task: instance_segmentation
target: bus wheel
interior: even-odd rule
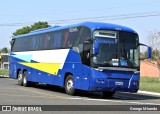
[[[74,83],[73,78],[73,76],[72,75],[68,75],[65,81],[65,90],[68,95],[74,95],[75,93],[75,88],[73,88]]]
[[[24,75],[23,80],[23,86],[27,87],[28,85],[29,87],[29,82],[27,80],[27,76],[28,74],[26,70],[23,75]]]
[[[23,84],[23,74],[21,70],[18,72],[18,85],[22,86]]]
[[[111,97],[115,94],[114,90],[113,92],[109,91],[104,91],[102,92],[104,96],[105,97],[110,98]]]

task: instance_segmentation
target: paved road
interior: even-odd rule
[[[8,78],[4,78],[0,77],[0,105],[160,105],[160,96],[156,96],[143,94],[137,93],[116,93],[112,98],[108,99],[104,98],[100,93],[88,93],[80,92],[79,95],[75,96],[70,96],[66,94],[65,93],[63,88],[55,87],[46,87],[48,86],[42,84],[38,85],[36,85],[33,87],[25,87],[17,85],[17,80],[15,80]]]

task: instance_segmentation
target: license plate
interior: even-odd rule
[[[122,86],[123,84],[123,82],[115,82],[115,86],[116,85]]]

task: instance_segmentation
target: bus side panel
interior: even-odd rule
[[[64,86],[65,78],[66,73],[71,73],[73,75],[74,81],[74,87],[77,89],[81,89],[81,85],[82,71],[82,66],[80,58],[80,55],[79,54],[75,52],[71,49],[68,54],[66,59],[64,63],[61,64],[64,64],[62,69],[59,69],[57,74],[55,75],[43,72],[29,67],[26,67],[27,71],[30,71],[30,74],[27,75],[29,75],[28,78],[29,81],[39,82],[48,84],[60,86]]]
[[[55,75],[48,73],[38,70],[28,67],[24,68],[27,69],[28,73],[28,79],[27,77],[28,81],[43,83],[53,85],[62,86],[63,84],[61,83],[63,83],[61,79],[62,77],[59,75]]]
[[[90,85],[91,69],[89,66],[83,65],[83,71],[81,83],[82,87],[81,89],[84,90],[88,90]]]
[[[66,73],[71,73],[73,75],[74,81],[74,88],[79,89],[81,89],[82,72],[82,65],[81,61],[80,54],[76,52],[71,49],[70,50],[67,57],[65,61],[65,63],[62,70],[60,71],[63,72],[63,76],[65,76]],[[63,79],[65,82],[64,78]]]
[[[21,52],[15,53],[18,55],[12,56],[11,60],[12,62],[10,74],[11,78],[13,76],[14,78],[16,78],[17,70],[20,69],[23,71],[23,70],[27,70],[28,74],[28,78],[27,76],[28,81],[39,82],[53,85],[64,86],[65,78],[66,74],[69,73],[73,75],[74,81],[74,87],[77,89],[82,89],[81,85],[81,81],[83,77],[82,76],[83,71],[82,70],[82,65],[81,61],[80,54],[76,52],[71,49],[67,52],[69,53],[64,53],[67,54],[66,58],[64,62],[65,63],[59,63],[62,67],[63,65],[62,69],[59,69],[57,73],[58,74],[53,74],[45,72],[41,70],[37,70],[39,66],[32,66],[32,64],[42,64],[40,63],[32,60],[33,55],[34,56],[43,58],[41,57],[43,56],[44,61],[45,60],[47,60],[45,53],[47,53],[44,51],[39,53],[44,53],[44,55],[40,56],[37,56],[38,52]],[[49,55],[54,57],[52,58],[57,58],[61,55],[62,56],[63,54],[60,49],[58,52],[56,49],[56,52],[62,53],[60,54]],[[49,52],[54,53],[54,49],[52,52],[52,50]],[[23,61],[25,60],[31,61],[32,62]],[[54,66],[50,69],[55,69]],[[19,65],[19,62],[23,62],[21,63]],[[14,77],[13,75],[13,71],[14,73]],[[13,64],[13,62],[14,62],[16,63]],[[32,58],[31,56],[29,55],[32,55]],[[49,65],[48,68],[50,68]],[[55,63],[56,65],[56,60]],[[30,66],[31,64],[31,68]],[[16,70],[16,74],[15,72]],[[21,59],[18,59],[19,58]]]
[[[9,77],[12,78],[17,78],[17,75],[15,74],[17,74],[15,70],[14,70],[16,65],[15,64],[17,63],[10,62],[9,69]]]
[[[9,73],[9,77],[12,78],[17,79],[18,77],[18,71],[21,70],[22,70],[23,72],[24,66],[16,62],[11,62],[10,65]]]
[[[9,73],[9,77],[12,78],[17,78],[17,71],[20,67],[21,68],[19,64],[17,63],[20,62],[25,62],[22,60],[18,59],[13,56],[15,55],[11,53],[10,56],[10,62]]]
[[[70,49],[62,49],[58,50],[51,50],[35,51],[17,52],[12,53],[10,60],[11,62],[10,73],[10,77],[15,78],[17,77],[17,72],[19,69],[23,71],[26,70],[28,73],[28,81],[40,82],[44,83],[51,84],[63,85],[63,81],[59,78],[63,78],[61,77],[57,77],[60,75],[57,75],[58,71],[64,64],[64,62],[68,54],[69,50]]]

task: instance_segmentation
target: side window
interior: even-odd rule
[[[54,32],[48,33],[47,38],[48,43],[46,44],[50,44],[49,45],[48,49],[55,49],[62,48],[64,44],[61,42],[63,42],[63,38],[64,34],[63,36],[63,31],[58,31]]]
[[[62,43],[63,41],[62,46],[64,48],[68,48],[73,47],[74,44],[78,37],[79,31],[80,31],[80,27],[73,27],[75,28],[70,28],[65,30],[64,33],[63,39]]]
[[[48,33],[44,34],[37,35],[38,38],[36,38],[36,42],[38,42],[38,49],[40,50],[44,50],[49,49],[49,44],[50,46],[49,42],[50,44],[50,34]],[[37,41],[38,40],[40,41]]]
[[[69,31],[67,29],[64,33],[64,37],[62,45],[64,49],[65,48],[68,47],[68,43]]]
[[[45,39],[44,45],[44,49],[49,49],[50,36],[50,35],[51,34],[48,33],[44,34],[44,41]]]
[[[50,36],[49,49],[54,49],[55,45],[54,47],[54,32],[52,32],[51,31]]]
[[[12,47],[12,51],[15,52],[19,52],[24,50],[24,38],[18,38],[14,40],[14,43]]]
[[[39,50],[43,50],[44,48],[44,44],[45,40],[43,36],[44,36],[44,34],[40,34],[39,36],[38,34],[39,42],[38,46],[39,44],[38,48]]]
[[[53,36],[54,38],[54,43],[53,41],[54,48],[61,48],[62,40],[62,34],[63,36],[62,31],[58,31],[56,32],[55,32]]]
[[[30,50],[38,50],[38,47],[39,39],[37,35],[33,35],[35,36],[31,36],[32,42],[31,43]]]
[[[19,39],[15,39],[14,42],[13,46],[12,47],[12,51],[14,52],[18,51],[19,47],[18,43],[19,45],[19,42],[20,44]]]
[[[27,37],[25,37],[23,41],[24,45],[23,43],[23,48],[22,49],[23,51],[27,51],[31,50],[31,36]]]
[[[79,28],[77,27],[73,27],[75,28],[70,28],[69,31],[69,35],[67,45],[67,47],[72,47],[74,45],[75,41],[76,40],[78,36]]]
[[[91,39],[91,30],[89,28],[85,27],[84,26],[83,31],[81,34],[79,44],[83,44],[85,40],[89,39],[90,37]]]

